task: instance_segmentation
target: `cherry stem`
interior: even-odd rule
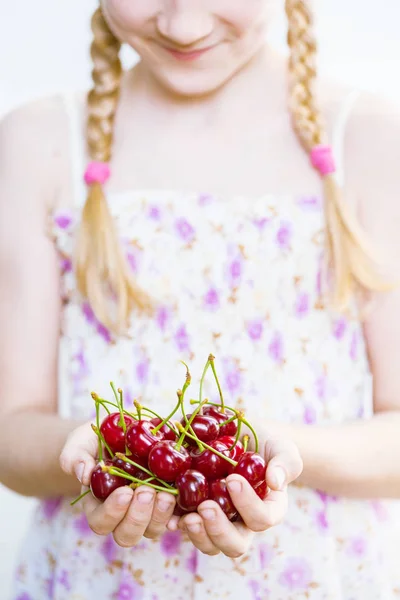
[[[204,447],[200,441],[197,437],[193,429],[189,423],[189,421],[187,417],[183,402],[183,398],[182,398],[181,405],[181,409],[185,423],[186,426],[188,426],[188,431],[196,438],[196,442],[199,449],[202,453],[204,451]],[[178,395],[180,394],[182,397],[182,392],[178,389]]]
[[[238,426],[236,435],[234,443],[230,449],[228,450],[232,451],[238,442],[239,441],[242,425],[242,421],[240,418],[238,421]]]
[[[177,424],[179,430],[182,431],[181,436],[175,446],[176,451],[180,451],[181,446],[183,443],[186,435],[192,423],[195,418],[199,413],[203,406],[203,405],[207,403],[207,399],[201,403],[199,405],[192,414],[186,424],[184,429],[181,424]],[[190,435],[188,436],[198,442],[198,439],[196,435]],[[182,429],[178,426],[181,425]]]
[[[139,420],[141,420],[142,410],[143,407],[142,406],[136,399],[134,402],[135,409],[136,408]]]
[[[243,443],[244,451],[247,452],[248,444],[250,439],[248,435],[245,435],[243,438]]]
[[[225,413],[225,404],[223,395],[222,391],[216,371],[215,366],[215,358],[213,355],[209,355],[209,360],[218,389],[220,398],[221,413]]]
[[[232,417],[225,421],[221,423],[219,423],[219,427],[221,427],[225,425],[229,424],[234,421],[240,418],[237,412]]]
[[[117,453],[116,456],[120,459],[134,466],[145,473],[149,475],[151,479],[154,479],[161,482],[164,485],[169,488],[173,488],[169,484],[165,482],[161,479],[157,478],[152,472],[141,465],[135,462],[128,458],[123,454],[121,453]]]
[[[181,398],[178,393],[178,402],[171,413],[165,419],[161,420],[160,424],[155,427],[151,432],[154,436],[164,425],[167,425],[170,420],[176,413],[181,405]]]
[[[83,493],[78,497],[70,503],[70,506],[74,506],[76,504],[87,495],[89,494],[91,490],[89,489]]]
[[[100,398],[96,393],[92,393],[91,395],[95,402],[101,404],[108,414],[109,416],[111,413],[106,404],[108,404],[108,402]]]
[[[204,368],[202,376],[200,382],[199,401],[200,404],[202,404],[203,400],[202,401],[203,390],[203,386],[206,374],[208,370],[211,365],[210,358],[209,358]]]
[[[149,483],[144,483],[143,481],[131,476],[124,471],[114,467],[108,467],[103,467],[103,472],[107,472],[112,475],[124,478],[129,480],[136,484],[136,487],[141,487],[139,486],[145,485],[154,489],[158,491],[167,492],[173,495],[178,495],[178,490],[172,488],[168,488],[159,486]]]
[[[110,385],[113,391],[120,414],[120,422],[119,424],[122,428],[124,433],[126,433],[126,425],[124,417],[123,405],[122,394],[122,389],[119,397],[116,389],[115,386],[114,382],[110,382]]]
[[[105,447],[109,453],[112,458],[114,458],[114,454],[113,452],[107,443],[105,439],[100,430],[100,429],[92,424],[91,426],[93,431],[95,432],[99,439],[99,443],[102,442],[102,443]],[[102,449],[100,454],[100,445],[99,447],[99,459],[100,463],[103,460]]]
[[[240,417],[239,417],[241,422],[250,430],[254,438],[255,446],[255,452],[258,453],[259,447],[259,442],[257,434],[255,430],[251,424],[242,416]],[[249,436],[244,436],[249,439],[250,439]]]
[[[161,416],[159,414],[152,410],[146,407],[142,406],[141,408],[143,412],[144,411],[149,413],[160,420],[161,421],[163,420]],[[176,434],[177,433],[176,430],[171,423],[167,422],[164,424],[172,431]]]
[[[208,450],[212,452],[221,458],[225,459],[228,462],[233,466],[236,467],[238,463],[232,459],[226,456],[220,452],[210,446],[204,442],[201,442],[204,447]],[[192,439],[196,440],[196,437],[186,432],[186,436]],[[179,423],[178,428],[178,429],[183,430],[183,426]]]
[[[101,435],[100,430],[100,406],[99,402],[95,399],[96,413],[96,429],[95,429],[92,424],[92,429],[94,430],[98,437],[98,448],[99,460],[102,461],[103,459],[103,452]]]

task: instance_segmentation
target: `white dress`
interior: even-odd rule
[[[59,211],[52,216],[51,230],[60,255],[65,300],[60,341],[59,392],[61,416],[88,419],[94,414],[90,391],[110,396],[109,380],[124,388],[128,404],[135,396],[165,415],[175,400],[175,390],[182,385],[185,372],[179,360],[187,360],[195,377],[194,388],[210,351],[215,355],[228,404],[242,406],[256,425],[264,419],[320,425],[369,418],[372,412],[372,388],[361,324],[330,313],[320,302],[320,270],[323,247],[323,200],[302,190],[295,196],[265,195],[252,202],[241,197],[228,199],[204,193],[188,194],[170,191],[133,191],[108,197],[131,267],[139,284],[153,296],[159,306],[153,318],[133,317],[129,338],[115,339],[94,317],[89,305],[80,298],[71,266],[74,236],[87,191],[81,181],[84,168],[76,102],[69,101],[73,163],[76,183],[76,210]],[[268,600],[308,599],[313,600],[390,600],[400,597],[399,536],[394,534],[398,510],[397,503],[352,500],[331,497],[316,490],[292,486],[289,511],[285,523],[257,537],[249,554],[237,560],[202,555],[176,533],[167,533],[160,542],[145,540],[137,547],[129,550],[119,548],[110,537],[98,537],[90,530],[79,505],[71,509],[68,499],[52,499],[39,504],[22,550],[12,600]],[[339,147],[348,106],[341,113],[335,134]],[[215,395],[210,376],[208,394]]]

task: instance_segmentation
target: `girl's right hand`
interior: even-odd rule
[[[84,511],[91,529],[98,535],[105,536],[112,533],[115,541],[120,546],[125,548],[134,546],[140,543],[142,537],[157,539],[167,531],[167,524],[172,517],[175,505],[175,501],[171,494],[162,492],[156,493],[154,489],[143,486],[134,491],[128,485],[114,491],[105,502],[100,502],[91,494],[86,495],[82,501]],[[91,474],[96,465],[97,446],[97,437],[91,428],[91,424],[87,423],[74,430],[68,437],[65,445],[60,456],[61,467],[65,473],[76,476],[82,484],[82,492],[86,491],[90,483]]]

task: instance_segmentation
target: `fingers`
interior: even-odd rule
[[[251,532],[243,528],[239,528],[230,522],[217,503],[212,501],[206,501],[199,506],[198,510],[203,520],[205,531],[213,545],[230,558],[237,558],[241,556],[248,550],[250,542],[252,536]]]
[[[167,529],[167,525],[171,519],[175,506],[175,500],[173,496],[168,493],[161,492],[157,494],[150,523],[147,528],[145,534],[144,534],[146,538],[157,539],[163,535]]]
[[[181,518],[181,517],[174,515],[173,515],[167,524],[167,529],[170,531],[177,531],[179,527],[179,522]]]
[[[95,458],[97,451],[97,437],[91,428],[90,423],[86,423],[73,431],[68,437],[59,459],[60,465],[63,471],[67,474],[75,476],[83,485],[88,486],[90,482],[90,476],[96,464]]]
[[[303,468],[303,463],[297,447],[292,441],[283,439],[272,439],[267,442],[265,452],[265,457],[268,464],[266,478],[268,487],[275,491],[285,490],[286,486],[294,481],[301,475]]]
[[[156,494],[154,489],[142,485],[135,493],[133,499],[130,503],[126,514],[119,524],[115,525],[114,539],[119,546],[126,547],[132,547],[138,544],[145,533],[151,521],[152,517]]]
[[[195,513],[186,516],[181,520],[180,527],[188,536],[194,546],[204,554],[211,556],[218,555],[220,551],[212,542],[205,529],[201,516]]]
[[[125,516],[134,494],[132,488],[125,486],[114,491],[107,499],[104,503],[97,500],[92,494],[88,494],[83,500],[83,507],[90,527],[96,534],[104,536],[113,532]]]

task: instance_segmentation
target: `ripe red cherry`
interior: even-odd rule
[[[149,454],[149,461],[148,459],[149,468],[157,477],[168,483],[174,482],[179,475],[191,467],[191,458],[187,450],[182,445],[179,450],[176,447],[176,443],[169,440],[163,440],[154,445]]]
[[[229,457],[233,460],[237,462],[244,452],[244,448],[241,442],[240,443],[239,439],[235,445],[235,437],[231,436],[223,436],[219,438],[218,437],[218,441],[226,445],[226,446],[229,451]],[[235,467],[228,463],[228,474],[233,474]],[[230,450],[228,449],[233,448]]]
[[[99,463],[92,473],[91,477],[90,486],[93,496],[102,501],[106,500],[117,488],[127,485],[128,480],[102,471],[102,465]],[[112,461],[105,461],[105,466],[113,466]]]
[[[153,446],[163,439],[163,435],[160,431],[155,434],[151,432],[154,428],[154,426],[150,421],[140,420],[132,423],[126,433],[126,444],[128,448],[132,453],[132,454],[142,458],[147,458]]]
[[[209,499],[213,500],[218,503],[221,508],[228,518],[230,520],[237,517],[238,513],[231,499],[227,486],[226,479],[220,479],[209,482]]]
[[[209,486],[206,477],[200,472],[193,470],[188,470],[179,475],[175,481],[175,485],[179,493],[177,499],[177,503],[182,510],[189,512],[195,512],[201,503],[208,499],[209,493]]]
[[[191,426],[195,434],[200,441],[207,443],[213,441],[218,438],[219,432],[219,428],[217,420],[213,417],[208,415],[202,415],[198,414],[192,421]],[[195,446],[195,442],[189,438],[186,440],[191,446]],[[186,422],[183,418],[181,422],[184,427],[186,426]],[[188,421],[191,417],[191,415],[187,415]]]
[[[136,476],[136,478],[142,481],[148,481],[146,482],[152,484],[156,485],[160,485],[160,482],[153,478],[152,477],[151,479],[149,474],[144,472],[145,471],[137,471]]]
[[[227,410],[223,413],[217,407],[209,406],[204,409],[204,414],[213,417],[220,424],[226,421],[233,416],[234,412]],[[220,426],[219,431],[219,436],[235,436],[237,432],[237,424],[235,420],[225,425]]]
[[[192,469],[199,471],[209,479],[217,479],[225,477],[228,474],[229,462],[215,454],[210,450],[206,449],[202,452],[197,448],[192,450],[190,454],[192,459]],[[229,457],[229,452],[224,444],[220,443],[219,440],[215,440],[208,445],[213,448],[228,457]]]
[[[254,452],[245,452],[240,458],[236,467],[235,467],[233,472],[242,476],[249,482],[252,487],[254,487],[265,479],[266,475],[266,464],[263,458],[258,454]]]
[[[159,431],[163,434],[163,439],[174,441],[177,439],[177,434],[175,433],[165,424],[166,425],[163,425]],[[150,422],[154,427],[158,426],[162,421],[159,417],[155,417],[150,420]]]
[[[115,456],[113,460],[112,461],[113,466],[117,468],[122,470],[128,474],[134,477],[137,477],[138,470],[139,469],[130,463],[125,461],[121,458]],[[130,481],[126,480],[126,484],[130,483],[128,482]]]
[[[185,515],[190,513],[187,512],[189,511],[184,510],[177,504],[176,503],[174,510],[173,515],[180,517]]]
[[[261,483],[257,484],[254,488],[254,490],[259,497],[263,500],[267,497],[268,493],[268,489],[266,480],[263,480]]]
[[[100,427],[100,431],[109,447],[114,453],[118,452],[125,453],[125,434],[121,424],[121,414],[118,412],[106,416]],[[134,422],[133,418],[127,415],[124,415],[124,420],[127,428]]]

